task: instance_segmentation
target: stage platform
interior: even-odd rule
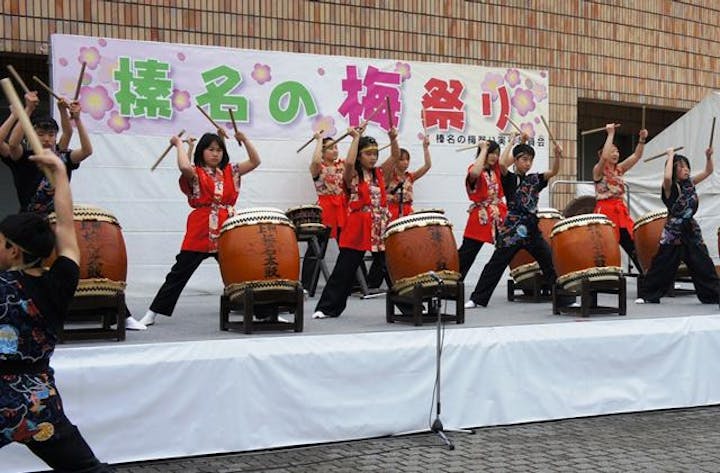
[[[129,332],[126,342],[69,343],[59,346],[52,361],[68,415],[80,428],[99,457],[111,463],[250,450],[381,436],[426,428],[434,413],[435,333],[432,323],[419,327],[385,321],[385,297],[363,300],[353,296],[345,313],[338,319],[312,320],[311,315],[320,293],[305,302],[305,331],[260,333],[219,332],[219,295],[189,290],[180,300],[176,314],[143,332]],[[720,358],[720,311],[717,305],[701,305],[693,295],[665,299],[662,304],[635,305],[635,279],[628,279],[628,316],[597,315],[586,318],[552,314],[551,303],[507,302],[505,282],[498,287],[489,307],[466,310],[464,325],[446,324],[442,362],[442,419],[446,428],[487,426],[624,412],[720,404],[720,372],[713,361]],[[0,449],[0,473],[42,470],[44,466],[18,445]],[[128,295],[129,308],[139,319],[152,297]],[[600,304],[613,304],[613,296],[600,296]]]

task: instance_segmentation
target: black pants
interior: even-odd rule
[[[469,238],[463,237],[462,244],[458,250],[460,271],[461,275],[461,280],[464,280],[476,258],[484,243],[485,242]]]
[[[375,289],[380,288],[384,280],[390,289],[391,284],[387,270],[385,259],[385,252],[372,252],[372,262],[367,274],[366,282],[370,289]]]
[[[687,265],[698,299],[703,303],[717,304],[719,300],[719,280],[712,260],[709,255],[706,245],[702,244],[691,244],[685,243],[681,245],[660,245],[658,252],[653,259],[650,270],[646,273],[639,291],[639,296],[650,302],[658,302],[669,290],[673,285],[678,267],[682,260]]]
[[[198,267],[206,258],[213,257],[217,260],[217,253],[207,253],[181,250],[176,257],[176,262],[171,269],[162,285],[150,306],[150,310],[162,315],[171,316],[182,291],[193,274]]]
[[[620,232],[620,245],[626,253],[631,260],[634,266],[638,272],[643,272],[642,268],[637,257],[636,249],[632,238],[627,229],[621,227]]]
[[[26,444],[29,449],[55,471],[72,473],[108,473],[112,471],[107,465],[99,461],[83,438],[76,426],[64,417],[59,423],[54,423],[55,429],[54,435],[46,441],[40,442],[34,440]]]
[[[361,251],[347,248],[340,248],[339,254],[335,265],[329,279],[324,288],[320,298],[316,306],[315,311],[321,311],[326,315],[332,317],[337,317],[343,312],[346,307],[348,297],[351,295],[357,269],[362,264],[365,251]]]
[[[481,306],[487,306],[491,296],[504,272],[515,254],[521,249],[525,249],[534,257],[543,273],[545,281],[550,285],[554,284],[556,277],[556,273],[552,261],[551,249],[539,233],[530,238],[527,244],[520,244],[507,247],[496,248],[488,263],[484,267],[480,277],[470,297],[472,301]]]

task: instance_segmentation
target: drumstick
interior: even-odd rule
[[[171,142],[167,147],[161,155],[151,167],[151,171],[154,171],[159,164],[165,157],[170,151],[173,147],[174,146]],[[177,136],[180,137],[185,133],[184,129],[179,132]]]
[[[521,134],[523,133],[520,127],[507,115],[506,116],[506,117],[510,124]]]
[[[84,77],[84,73],[86,68],[86,62],[83,62],[82,65],[75,92],[73,101],[77,101],[79,96],[82,83]]]
[[[382,151],[382,150],[386,149],[391,146],[391,143],[389,143],[385,145],[379,148],[378,147],[378,152]]]
[[[555,146],[558,146],[558,144],[554,137],[548,124],[544,116],[541,115],[541,119],[545,127],[552,142]]]
[[[716,117],[713,117],[712,125],[711,130],[710,138],[709,143],[709,148],[713,148],[714,133],[716,121]]]
[[[304,143],[296,152],[297,153],[301,152],[301,151],[309,145],[315,138],[314,136],[313,136]],[[322,135],[323,132],[324,134],[324,130],[320,130],[317,134]]]
[[[471,145],[459,148],[456,149],[456,152],[459,152],[477,148],[478,147],[481,145],[481,142],[474,145]]]
[[[54,92],[51,88],[40,79],[37,76],[33,75],[32,77],[35,82],[36,82],[44,89],[59,101],[61,101],[63,97],[61,97]]]
[[[389,95],[387,95],[386,98],[387,120],[388,118],[388,130],[392,129],[393,127],[392,113],[390,99]]]
[[[238,130],[235,118],[234,117],[234,113],[232,108],[228,109],[228,110],[234,130],[237,135],[238,131]]]
[[[646,107],[644,104],[642,107],[641,126],[641,130],[644,129],[645,129],[646,119]]]
[[[215,122],[208,114],[204,109],[199,106],[201,105],[196,104],[196,107],[217,129],[221,129],[222,127]]]
[[[35,155],[39,155],[43,153],[43,147],[31,122],[21,103],[20,99],[9,78],[5,78],[0,81],[3,90],[8,101],[13,107],[13,112],[17,117],[23,129],[24,133],[32,148]],[[49,170],[46,169],[45,166],[39,166],[41,170],[53,186],[54,184],[54,179]]]
[[[666,152],[663,152],[656,155],[644,159],[644,162],[648,162],[655,159],[659,158],[666,155]],[[676,152],[681,150],[685,148],[682,146],[681,146],[673,149],[673,152]]]
[[[359,129],[367,125],[369,121],[373,118],[383,105],[384,104],[380,104],[362,124],[354,128]],[[330,148],[351,134],[347,132],[342,135],[336,139],[329,143],[323,147],[324,150]]]
[[[26,94],[30,92],[30,90],[29,89],[23,80],[17,72],[12,65],[7,65],[7,68],[16,81],[17,81]]]
[[[424,108],[422,109],[421,110],[421,119],[423,128],[423,132],[424,136],[427,136],[426,114],[426,113]]]
[[[580,132],[581,136],[585,136],[591,134],[597,133],[606,130],[605,126],[596,128],[588,130],[582,131]],[[614,124],[615,128],[617,128],[621,126],[620,124]]]

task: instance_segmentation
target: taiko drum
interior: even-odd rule
[[[287,209],[286,215],[295,226],[297,232],[308,233],[312,233],[321,231],[326,227],[322,223],[322,207],[318,205],[304,205]]]
[[[120,225],[115,216],[106,210],[97,207],[85,205],[74,205],[73,210],[73,217],[77,240],[80,252],[79,275],[80,279],[105,279],[124,282],[127,277],[127,257],[125,244]],[[54,213],[49,215],[48,220],[53,225],[56,219]],[[56,257],[54,253],[45,264],[51,264]]]
[[[635,222],[633,229],[633,234],[637,256],[643,273],[647,273],[659,248],[659,244],[662,232],[667,220],[667,210],[657,210],[644,215]]]
[[[515,255],[509,264],[511,277],[513,277],[514,281],[519,284],[535,276],[535,274],[542,273],[535,259],[530,253],[525,250],[520,250]],[[550,245],[550,235],[555,224],[562,219],[562,215],[558,210],[551,208],[539,209],[537,212],[538,222],[538,226],[546,242]]]
[[[457,249],[452,230],[452,226],[448,219],[440,213],[428,213],[411,214],[411,215],[399,218],[389,224],[384,235],[386,263],[389,275],[393,284],[402,279],[413,277],[429,271],[459,271],[459,261]]]
[[[282,210],[271,208],[251,208],[238,211],[236,215],[226,220],[221,229],[218,252],[222,278],[225,286],[253,281],[274,280],[280,279],[296,281],[299,279],[299,253],[294,226]]]
[[[596,281],[609,280],[617,280],[621,274],[619,244],[616,239],[612,222],[603,214],[582,214],[557,222],[551,233],[551,246],[553,263],[558,277],[557,281],[560,286],[567,289],[574,289],[581,284],[582,280]]]

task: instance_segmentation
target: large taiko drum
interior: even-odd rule
[[[434,284],[428,272],[433,271],[448,284],[456,284],[460,277],[458,251],[452,231],[452,225],[443,214],[426,212],[399,218],[389,224],[384,235],[386,264],[394,290],[400,294],[410,293],[416,284],[427,286]]]
[[[510,274],[516,284],[522,285],[526,281],[530,280],[537,274],[543,274],[538,264],[529,252],[525,250],[519,250],[509,264],[510,270]],[[557,209],[551,208],[546,208],[537,210],[538,226],[546,242],[550,245],[550,235],[555,224],[562,219],[562,215]]]
[[[247,286],[256,287],[272,287],[273,285],[290,286],[296,285],[299,278],[299,253],[294,226],[283,211],[272,208],[249,208],[237,211],[233,217],[228,218],[222,226],[218,246],[218,257],[223,281],[226,287],[232,286],[240,290]]]
[[[287,216],[295,226],[297,232],[302,233],[316,233],[326,229],[322,222],[322,207],[318,205],[304,205],[287,209],[286,214]]]
[[[612,222],[604,214],[583,214],[564,219],[555,225],[551,233],[551,244],[553,263],[558,276],[557,281],[558,285],[567,290],[575,290],[580,286],[583,280],[593,281],[611,281],[618,280],[622,273],[620,265],[620,253],[619,244],[616,239]]]
[[[650,268],[652,261],[658,250],[662,231],[666,223],[667,217],[667,210],[658,210],[646,214],[636,220],[633,229],[633,234],[637,256],[643,273],[647,273]]]

